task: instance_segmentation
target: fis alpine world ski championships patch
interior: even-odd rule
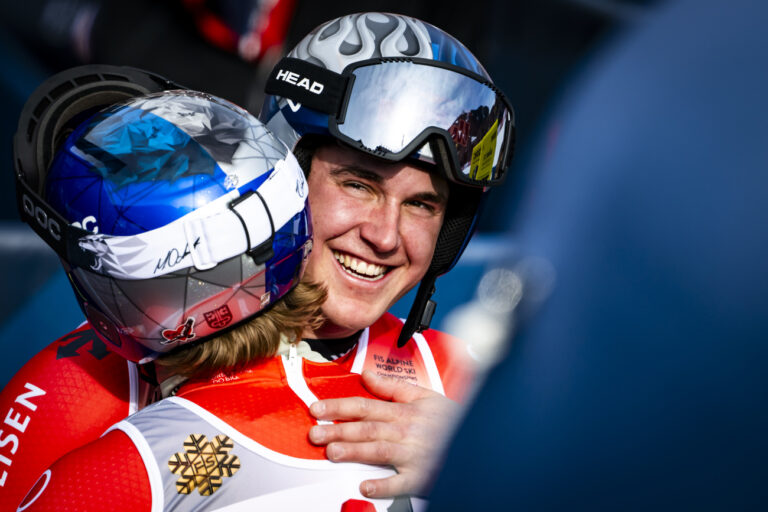
[[[210,442],[204,434],[190,434],[184,442],[184,452],[175,453],[168,461],[168,466],[171,472],[180,476],[176,483],[177,493],[182,494],[189,494],[196,488],[201,496],[209,496],[222,486],[223,477],[232,477],[240,468],[240,460],[238,456],[229,453],[235,445],[228,436],[218,435]]]

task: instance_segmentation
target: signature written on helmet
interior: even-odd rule
[[[168,251],[165,258],[159,258],[155,268],[154,273],[165,270],[167,266],[171,268],[181,263],[185,258],[191,254],[188,242],[182,251],[174,247]],[[200,239],[198,236],[193,243],[192,249],[196,249],[200,243]]]
[[[324,85],[316,81],[311,81],[309,78],[303,77],[297,73],[281,69],[277,72],[276,79],[305,89],[314,94],[321,94],[324,89]]]

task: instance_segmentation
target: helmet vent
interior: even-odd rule
[[[93,74],[90,74],[79,77],[77,77],[73,80],[79,85],[84,85],[92,83],[101,81],[101,78],[97,75]]]
[[[50,105],[51,103],[50,99],[46,97],[41,100],[34,110],[33,114],[36,118],[40,118]]]
[[[52,90],[50,94],[53,98],[57,98],[76,87],[74,84],[69,81],[65,81],[60,85]]]

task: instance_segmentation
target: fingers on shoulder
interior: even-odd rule
[[[398,443],[387,441],[375,441],[371,442],[349,443],[337,442],[329,444],[326,451],[329,459],[335,462],[353,462],[366,464],[400,466],[405,461],[407,461],[411,453],[404,447]]]
[[[353,443],[379,441],[391,441],[396,442],[403,438],[407,427],[399,424],[381,422],[365,421],[360,421],[356,422],[348,422],[329,425],[321,425],[315,426],[310,429],[310,438],[313,442],[327,444],[331,442],[346,442]]]
[[[375,395],[383,399],[401,403],[406,403],[439,394],[432,389],[420,386],[399,378],[377,375],[374,371],[366,370],[362,374],[365,385]]]
[[[360,493],[369,498],[393,498],[400,496],[411,494],[417,494],[420,482],[415,481],[412,475],[396,474],[390,477],[381,479],[374,479],[363,481],[360,486]]]
[[[334,420],[347,420],[364,419],[371,414],[371,412],[374,407],[373,400],[361,397],[344,397],[346,398],[326,399],[314,404],[309,408],[313,415],[319,419]]]

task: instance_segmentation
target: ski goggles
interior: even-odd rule
[[[339,74],[299,59],[283,58],[274,69],[267,83],[266,92],[285,98],[291,110],[298,115],[301,104],[329,115],[328,128],[331,135],[353,147],[391,161],[399,161],[412,156],[431,164],[441,164],[452,181],[467,185],[484,187],[502,182],[512,155],[514,143],[514,115],[512,107],[501,91],[483,77],[460,68],[432,60],[412,58],[381,58],[362,61],[348,66]]]
[[[229,259],[247,252],[253,255],[260,265],[272,256],[272,246],[276,230],[282,227],[306,208],[307,186],[302,169],[292,154],[288,153],[285,159],[277,161],[268,178],[254,191],[248,184],[236,189],[203,207],[162,227],[134,235],[114,236],[99,234],[88,234],[78,240],[79,248],[95,257],[90,270],[116,278],[130,280],[147,279],[194,267],[198,270],[208,270]]]
[[[259,265],[273,256],[272,246],[276,232],[306,208],[307,184],[302,169],[291,152],[278,162],[263,183],[257,179],[166,225],[140,234],[120,236],[93,233],[70,224],[57,212],[26,186],[17,189],[23,214],[34,222],[47,226],[45,238],[58,253],[73,266],[123,280],[143,280],[177,272],[193,267],[199,270],[207,270],[242,253],[249,253]],[[258,181],[258,189],[253,188]]]

